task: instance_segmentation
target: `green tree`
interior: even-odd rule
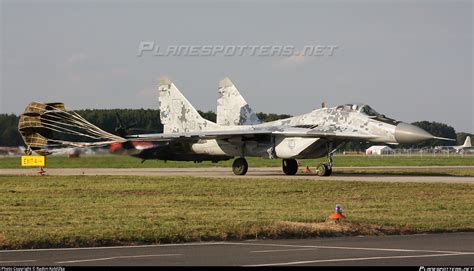
[[[23,142],[19,133],[17,129],[19,117],[13,114],[0,114],[0,146],[18,146],[23,145]]]
[[[260,112],[256,114],[258,118],[264,122],[269,122],[281,119],[283,119],[288,118],[293,116],[287,114],[283,114],[267,113]]]
[[[204,118],[215,123],[217,118],[216,113],[214,113],[214,112],[210,110],[206,112],[205,112],[198,110],[198,113]]]

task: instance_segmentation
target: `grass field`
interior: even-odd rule
[[[206,162],[200,163],[150,160],[142,163],[140,159],[128,156],[104,155],[99,155],[95,156],[84,156],[80,158],[69,158],[61,156],[52,156],[47,158],[47,167],[52,168],[149,168],[172,167],[182,168],[185,167],[231,167],[233,160],[223,161],[218,163]],[[352,166],[356,167],[365,166],[461,166],[470,165],[474,166],[474,156],[390,156],[375,157],[361,156],[352,156],[336,155],[334,159],[335,166]],[[247,158],[250,167],[281,167],[281,159],[272,160],[252,157]],[[0,168],[20,168],[20,157],[5,157],[0,159]],[[326,160],[322,159],[298,160],[304,165],[314,166]]]
[[[185,177],[65,176],[0,176],[0,248],[66,247],[190,241],[201,240],[224,240],[268,237],[273,238],[284,237],[325,236],[338,234],[332,229],[349,225],[347,234],[357,234],[369,232],[362,229],[354,231],[352,225],[362,228],[377,228],[376,233],[408,233],[474,230],[474,186],[466,184],[422,183],[376,183],[299,180],[246,179],[212,179]],[[328,214],[333,212],[336,203],[342,204],[349,221],[340,225],[324,223],[325,227],[312,227],[310,223],[324,222]]]
[[[470,177],[474,177],[474,168],[465,169],[447,168],[449,169],[441,168],[410,168],[402,169],[378,168],[363,168],[359,167],[347,168],[336,168],[332,171],[336,174],[346,174],[385,175],[421,176],[447,176]],[[317,170],[313,168],[314,172]],[[299,170],[302,171],[303,169]]]

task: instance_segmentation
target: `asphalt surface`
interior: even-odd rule
[[[328,177],[319,177],[314,172],[310,173],[299,173],[294,176],[288,176],[283,174],[280,168],[266,167],[268,168],[250,168],[246,176],[235,176],[230,168],[56,168],[46,169],[48,175],[63,175],[67,176],[78,175],[88,175],[92,176],[101,175],[117,175],[140,176],[189,176],[219,178],[261,178],[284,179],[305,179],[326,180],[349,181],[389,182],[434,182],[457,183],[474,183],[474,177],[437,176],[415,175],[358,174],[351,173],[343,174],[334,174]],[[426,170],[433,169],[440,170],[438,169],[450,170],[455,169],[459,170],[468,169],[473,169],[474,166],[433,166],[431,167],[359,167],[355,168],[345,167],[338,167],[341,169],[381,169],[400,170],[421,169]],[[37,169],[33,168],[24,168],[20,169],[0,169],[0,175],[37,175]]]
[[[474,266],[474,233],[448,233],[444,234],[430,234],[395,236],[348,237],[307,239],[277,240],[253,240],[237,242],[205,242],[195,243],[114,247],[15,250],[6,250],[0,251],[0,265],[16,265],[57,266],[80,265],[133,265],[210,266],[261,266],[310,265],[374,265],[378,266],[395,265],[436,266]]]

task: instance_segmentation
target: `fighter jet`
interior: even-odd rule
[[[30,103],[20,117],[18,128],[27,147],[26,153],[36,152],[43,155],[49,154],[65,146],[78,148],[109,145],[118,153],[126,153],[144,159],[153,159],[200,162],[205,161],[216,162],[235,158],[232,168],[235,175],[245,175],[249,169],[246,157],[260,157],[272,159],[282,159],[282,171],[288,175],[295,175],[298,170],[297,159],[327,157],[327,162],[318,165],[318,176],[328,176],[332,174],[334,152],[348,141],[354,140],[388,144],[413,143],[430,139],[453,140],[434,136],[420,128],[385,116],[377,112],[367,104],[345,104],[334,107],[323,107],[305,114],[275,121],[262,123],[240,94],[234,84],[227,78],[219,82],[218,119],[216,123],[204,119],[168,78],[162,78],[159,83],[160,119],[164,127],[163,133],[118,136],[105,131],[89,122],[74,112],[66,110],[63,103]],[[59,133],[87,138],[87,140],[73,141],[54,136]]]
[[[379,113],[366,104],[345,104],[329,108],[319,108],[305,114],[262,124],[236,89],[234,84],[227,78],[221,81],[219,85],[218,118],[216,123],[204,119],[168,78],[161,78],[159,84],[160,118],[165,130],[160,134],[129,135],[126,139],[130,141],[141,141],[162,142],[163,159],[172,154],[174,149],[188,156],[184,158],[190,160],[200,155],[199,159],[219,161],[237,157],[232,164],[233,173],[237,175],[246,175],[248,168],[246,157],[262,157],[272,159],[281,158],[283,172],[288,175],[296,175],[298,168],[297,159],[327,157],[327,162],[318,165],[318,176],[329,176],[332,172],[334,152],[348,141],[355,140],[389,144],[412,143],[430,139],[453,140],[433,136],[419,127],[393,119]],[[172,160],[171,155],[168,160]]]

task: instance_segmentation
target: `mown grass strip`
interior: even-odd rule
[[[429,168],[413,168],[401,169],[373,168],[367,169],[354,167],[349,169],[342,169],[334,168],[333,172],[336,174],[359,174],[368,175],[366,174],[375,175],[386,175],[419,176],[451,176],[466,177],[470,177],[474,176],[474,169],[441,169],[437,168],[433,169]]]
[[[275,238],[284,237],[330,236],[341,234],[380,234],[461,231],[474,230],[474,186],[469,184],[424,183],[381,183],[302,180],[242,179],[215,179],[184,177],[85,176],[0,176],[0,248],[66,247],[175,242],[203,240],[222,240],[267,237]],[[325,225],[324,230],[317,224],[303,224],[325,222],[329,213],[333,212],[336,203],[342,204],[351,226],[346,231]],[[352,230],[353,226],[360,230]]]

